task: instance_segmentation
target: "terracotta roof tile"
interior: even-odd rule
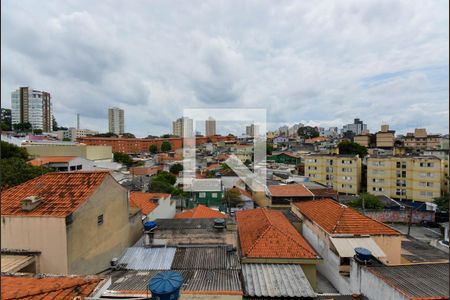
[[[132,191],[131,193],[130,191],[130,206],[133,207],[140,208],[143,214],[148,214],[152,212],[158,205],[157,201],[154,201],[154,199],[166,198],[170,196],[170,194],[162,193],[149,193]]]
[[[28,181],[22,184],[5,190],[1,192],[1,215],[41,216],[65,217],[78,209],[103,182],[106,176],[110,176],[108,171],[79,171],[77,172],[58,172],[46,174]],[[42,198],[42,203],[33,210],[29,211],[22,210],[21,201],[30,196],[37,196]]]
[[[148,175],[153,175],[157,173],[158,171],[162,170],[162,168],[158,166],[153,166],[155,167],[133,167],[128,170],[130,170],[130,174],[137,176]]]
[[[290,258],[313,259],[318,258],[314,250],[297,230],[291,224],[281,211],[271,210],[264,208],[256,208],[258,209],[239,211],[236,214],[240,243],[243,255],[247,257],[270,258]]]
[[[38,166],[45,165],[51,163],[67,163],[76,158],[76,156],[43,156],[34,159],[28,162],[34,166]]]
[[[274,185],[268,186],[269,191],[273,197],[311,197],[315,195],[307,188],[302,184],[288,184],[286,185]]]
[[[32,277],[10,276],[1,276],[1,299],[7,300],[12,299],[28,299],[37,300],[66,299],[72,300],[77,296],[85,297],[90,295],[102,280],[102,278],[90,276],[82,277],[46,277],[42,278]]]
[[[224,214],[218,211],[201,204],[198,205],[198,206],[190,210],[187,210],[180,213],[176,214],[175,218],[179,219],[188,218],[224,218],[228,217]]]
[[[344,234],[367,235],[401,235],[401,233],[382,223],[368,217],[351,208],[330,199],[323,199],[321,200],[316,200],[299,202],[294,204],[300,211],[303,215],[318,225],[323,229],[330,234]]]

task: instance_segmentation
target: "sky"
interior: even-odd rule
[[[172,121],[181,116],[185,108],[255,108],[267,110],[267,129],[272,130],[286,124],[302,123],[314,126],[341,126],[359,118],[366,122],[371,132],[377,131],[381,124],[388,124],[399,133],[413,131],[415,127],[426,127],[430,133],[449,133],[449,1],[378,0],[302,1],[209,1],[79,0],[51,1],[1,0],[1,107],[10,108],[11,93],[21,85],[51,92],[53,113],[60,125],[75,126],[77,112],[81,119],[81,127],[106,132],[108,128],[107,109],[116,106],[125,109],[125,130],[140,137],[170,133]],[[245,131],[242,124],[236,127],[218,123],[218,132],[224,134],[234,130],[237,135]]]

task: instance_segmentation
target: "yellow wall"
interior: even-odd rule
[[[76,156],[91,160],[112,160],[112,146],[96,146],[76,144],[77,145],[43,145],[25,146],[29,154],[34,157],[47,156]]]
[[[376,235],[371,237],[383,251],[386,255],[386,259],[384,261],[382,258],[382,262],[388,265],[393,265],[401,263],[401,242],[404,236],[400,235]]]
[[[1,247],[11,249],[23,249],[36,251],[40,251],[42,255],[38,256],[40,272],[44,273],[61,274],[68,274],[67,251],[65,223],[65,218],[43,217],[2,216],[1,229]]]

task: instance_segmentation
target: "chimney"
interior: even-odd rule
[[[42,203],[42,198],[38,196],[31,196],[24,198],[21,202],[22,211],[23,210],[28,211],[32,211]]]

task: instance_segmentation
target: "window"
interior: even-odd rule
[[[199,194],[199,198],[206,198],[206,193],[204,192],[200,192]]]
[[[103,214],[102,214],[98,216],[97,219],[97,223],[98,225],[102,225],[104,221]]]
[[[212,198],[217,198],[217,193],[212,193]]]
[[[77,165],[76,168],[77,170],[81,170],[82,169],[82,165]]]
[[[70,170],[72,171],[76,170],[76,166],[70,166]]]

